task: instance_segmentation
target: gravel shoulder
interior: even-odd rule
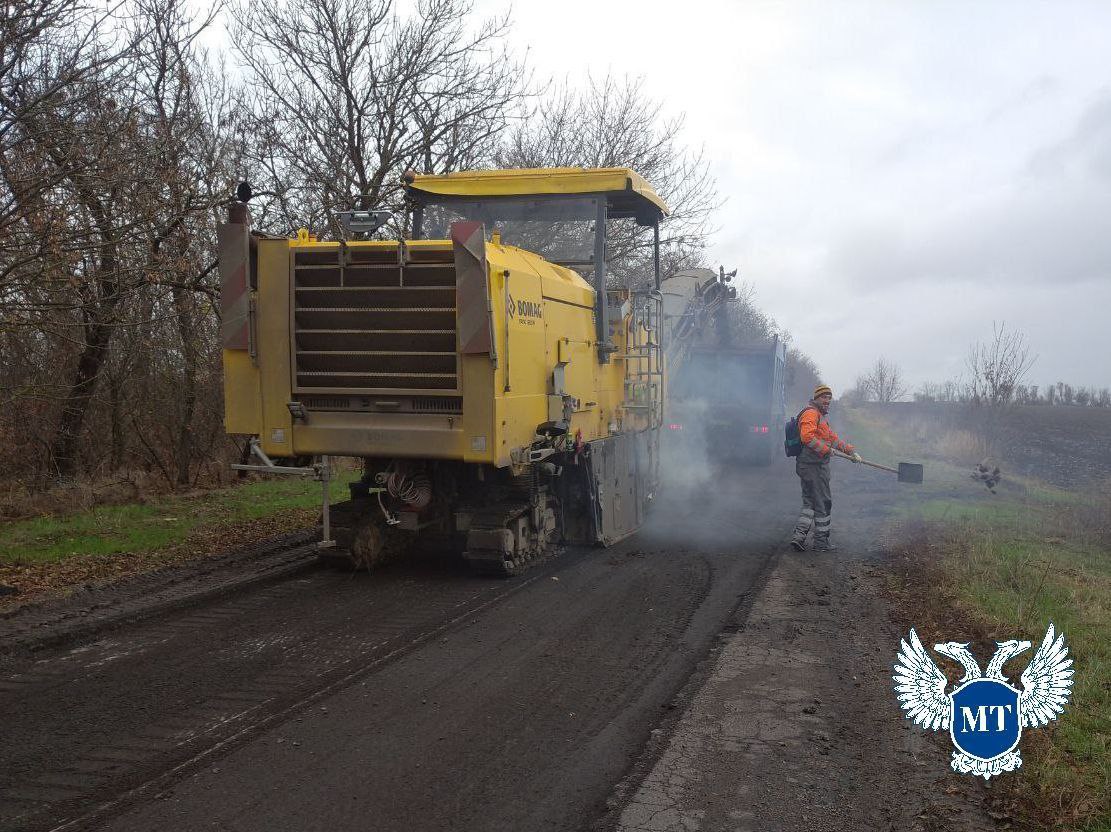
[[[891,669],[901,635],[883,593],[885,483],[868,474],[843,467],[835,472],[835,495],[846,509],[838,515],[842,550],[836,554],[796,553],[783,546],[764,588],[733,632],[725,635],[673,732],[650,762],[618,791],[607,827],[627,832],[738,830],[994,830],[990,788],[950,772],[948,741],[927,735],[903,719],[891,687]]]

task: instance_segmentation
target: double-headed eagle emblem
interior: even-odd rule
[[[913,628],[908,641],[902,639],[893,677],[900,705],[914,723],[929,730],[948,730],[955,747],[951,765],[955,771],[988,778],[1017,769],[1023,764],[1017,747],[1023,727],[1041,727],[1061,715],[1068,700],[1073,682],[1072,662],[1062,635],[1056,635],[1051,622],[1042,643],[1021,676],[1022,692],[1011,686],[1001,670],[1010,659],[1031,647],[1031,642],[1015,640],[1000,642],[984,673],[968,650],[969,643],[948,642],[934,645],[934,650],[960,663],[965,672],[953,691],[946,695],[947,678],[931,658]]]

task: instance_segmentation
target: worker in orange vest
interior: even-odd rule
[[[833,448],[851,456],[853,462],[861,462],[861,456],[856,453],[854,446],[842,440],[829,426],[826,419],[832,399],[832,389],[825,385],[820,385],[815,389],[812,399],[798,417],[799,437],[803,446],[796,460],[796,472],[801,479],[803,508],[790,541],[791,546],[798,551],[805,551],[809,532],[814,530],[814,549],[818,551],[833,551],[837,548],[830,541],[831,508],[830,463]]]

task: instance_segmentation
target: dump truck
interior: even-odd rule
[[[291,238],[253,232],[247,203],[235,203],[218,229],[226,431],[248,437],[256,462],[245,469],[327,474],[329,457],[361,458],[364,474],[351,485],[350,499],[331,507],[325,502],[324,554],[370,568],[421,539],[456,546],[471,566],[484,573],[515,575],[560,542],[611,544],[638,529],[658,488],[665,360],[660,339],[659,225],[669,209],[650,184],[632,170],[560,168],[405,175],[408,239],[373,239],[388,216],[370,212],[345,212],[343,239],[323,240],[304,228]],[[628,223],[652,246],[651,266],[637,287],[616,284],[607,277],[607,232]]]
[[[688,463],[692,460],[765,465],[773,459],[786,414],[786,346],[777,336],[769,343],[743,344],[744,332],[738,332],[730,310],[738,289],[731,285],[738,271],[716,270],[703,268],[687,269],[668,277],[662,286],[665,343],[669,343],[670,366],[666,413],[669,447],[678,452],[676,459]]]
[[[786,418],[786,346],[777,336],[771,343],[746,346],[694,345],[688,348],[685,364],[670,380],[670,402],[667,419],[672,438],[689,450],[693,449],[711,460],[737,464],[769,465],[782,446],[782,428]]]

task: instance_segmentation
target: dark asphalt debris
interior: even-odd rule
[[[991,493],[996,493],[995,488],[1001,479],[1001,473],[998,466],[989,469],[986,460],[979,463],[973,471],[971,475],[972,479],[983,482]]]

